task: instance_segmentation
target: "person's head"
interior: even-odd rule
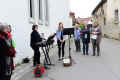
[[[98,20],[97,22],[96,20],[93,25],[95,27],[97,27],[99,24]]]
[[[79,26],[78,22],[77,24],[76,22],[75,27],[78,28]]]
[[[38,25],[33,25],[32,28],[32,30],[36,30],[37,32],[38,28]]]
[[[76,31],[79,27],[79,24],[77,22],[75,25],[75,29]]]
[[[60,22],[58,28],[60,30],[64,29],[63,28],[63,24],[64,23]]]
[[[7,33],[8,31],[8,26],[4,24],[1,23],[0,26],[0,32],[4,32]]]
[[[88,29],[88,25],[86,25],[85,24],[84,29]]]
[[[12,25],[8,25],[8,32],[11,32],[12,31],[11,26]]]

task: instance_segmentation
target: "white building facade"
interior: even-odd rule
[[[72,25],[72,21],[70,17],[69,16],[70,9],[69,8],[69,1],[67,0],[1,0],[0,3],[0,22],[4,22],[10,24],[12,27],[12,31],[13,39],[14,39],[16,44],[16,48],[17,54],[15,60],[16,63],[19,62],[24,58],[28,56],[28,57],[32,57],[33,56],[33,52],[31,48],[30,47],[30,34],[32,31],[32,25],[34,24],[38,24],[39,26],[39,31],[40,33],[44,33],[46,37],[55,32],[56,32],[57,27],[59,22],[63,22],[65,28],[66,27],[71,27]]]

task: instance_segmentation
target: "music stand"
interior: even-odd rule
[[[74,28],[64,28],[63,31],[63,35],[68,35],[69,45],[69,57],[72,61],[71,52],[71,43],[70,38],[71,40],[71,35],[75,34],[74,33]]]

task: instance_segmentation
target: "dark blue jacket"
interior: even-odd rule
[[[81,31],[82,35],[82,39],[83,43],[90,43],[90,30],[88,29],[82,29]]]

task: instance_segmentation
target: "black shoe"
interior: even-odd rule
[[[58,61],[61,61],[62,59],[63,58],[59,58]]]
[[[78,50],[75,51],[78,52]]]
[[[60,59],[59,57],[58,61],[62,60]]]
[[[97,56],[100,56],[98,53]]]
[[[48,66],[44,66],[45,69],[49,70],[50,68]]]
[[[79,52],[81,52],[81,49],[78,49]]]
[[[78,50],[78,52],[81,52],[81,50]]]
[[[33,67],[36,67],[36,64],[33,64]]]
[[[95,56],[95,54],[91,55],[94,56]]]
[[[65,57],[62,57],[62,61],[64,58]]]
[[[87,52],[86,55],[89,55]]]

